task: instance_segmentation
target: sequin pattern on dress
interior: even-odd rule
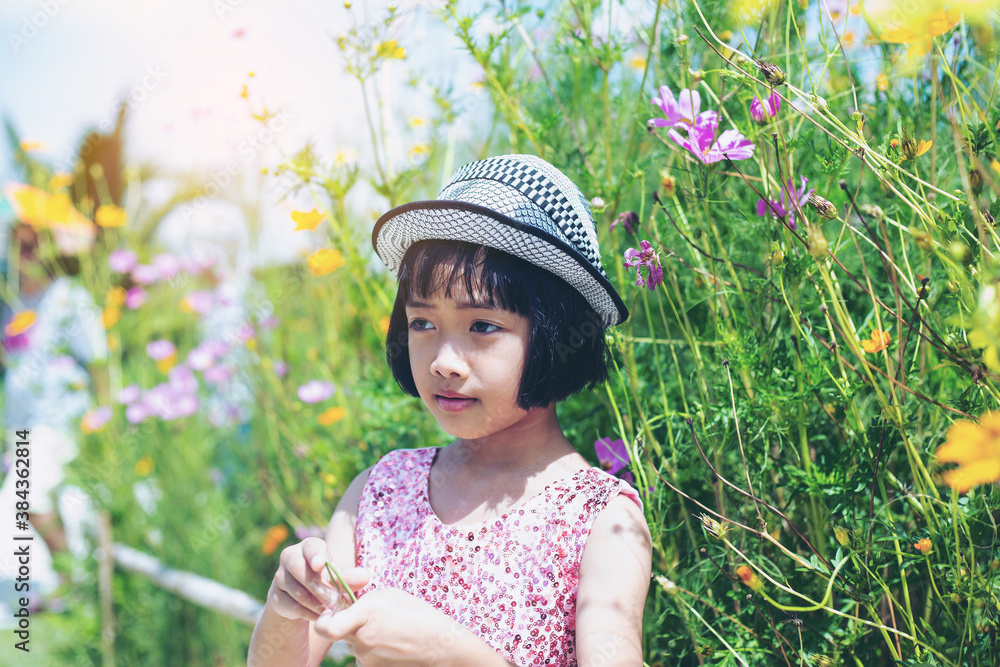
[[[428,478],[437,448],[391,451],[372,469],[360,500],[356,534],[357,564],[370,570],[373,578],[358,596],[379,588],[396,588],[420,598],[467,627],[514,664],[576,666],[575,611],[580,560],[593,521],[610,499],[622,492],[642,508],[638,493],[625,482],[597,468],[589,468],[545,487],[544,491],[498,517],[470,525],[443,525],[432,510],[428,496]]]

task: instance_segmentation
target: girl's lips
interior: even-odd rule
[[[468,408],[477,401],[477,399],[471,398],[453,398],[436,395],[434,396],[439,405],[444,411],[451,412],[458,412]]]

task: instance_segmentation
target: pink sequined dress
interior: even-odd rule
[[[576,666],[576,596],[581,555],[593,522],[609,500],[622,492],[642,508],[638,493],[625,482],[597,468],[587,469],[547,486],[544,491],[496,518],[474,524],[444,525],[433,512],[428,497],[429,472],[438,448],[390,451],[372,469],[360,500],[356,533],[357,565],[369,569],[373,578],[358,596],[379,588],[396,588],[425,600],[472,631],[514,664]]]

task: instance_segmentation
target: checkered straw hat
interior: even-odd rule
[[[435,200],[413,202],[394,208],[380,217],[373,230],[372,240],[375,251],[393,273],[397,274],[405,251],[414,243],[426,239],[459,240],[488,246],[521,258],[558,276],[580,292],[608,328],[628,318],[627,308],[605,274],[601,263],[594,220],[588,203],[582,193],[564,174],[542,159],[529,155],[503,155],[467,164],[459,170]]]

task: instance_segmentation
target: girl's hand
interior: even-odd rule
[[[423,600],[397,589],[378,589],[368,593],[346,610],[321,614],[313,627],[317,634],[331,641],[345,640],[359,664],[368,667],[403,664],[412,665],[439,665],[472,635],[469,630]],[[499,660],[499,655],[490,649],[488,653]],[[473,636],[477,643],[482,642]]]
[[[280,563],[268,593],[267,602],[277,614],[287,619],[315,621],[325,609],[340,605],[350,604],[350,600],[343,600],[324,572],[326,562],[331,558],[326,542],[318,538],[310,537],[283,550],[280,557]],[[340,573],[346,584],[353,590],[358,590],[367,583],[369,576],[364,568],[353,568]]]

